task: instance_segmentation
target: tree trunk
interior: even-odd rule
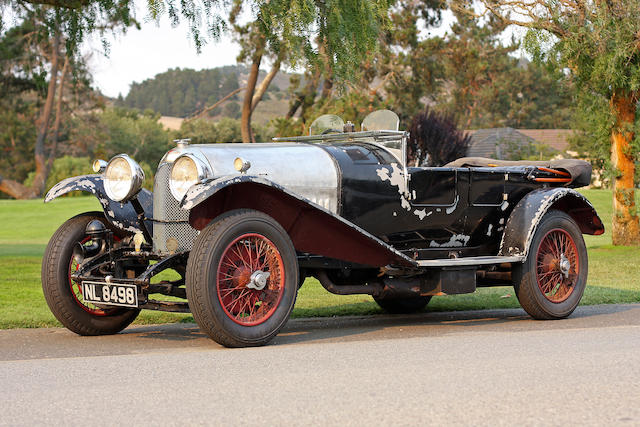
[[[251,126],[252,105],[257,81],[259,74],[259,69],[263,54],[265,42],[264,35],[259,40],[252,57],[252,61],[244,97],[241,121],[241,134],[243,143],[254,142]]]
[[[613,214],[612,229],[612,241],[614,245],[640,245],[640,227],[639,218],[635,210],[635,200],[634,181],[635,167],[631,144],[634,137],[633,128],[636,112],[636,99],[630,92],[616,91],[610,101],[611,106],[616,119],[616,123],[611,136],[611,163],[616,172],[614,180]]]
[[[58,94],[58,98],[56,104],[56,115],[53,130],[53,139],[51,148],[49,151],[48,158],[46,176],[50,172],[56,155],[60,128],[62,117],[62,110],[64,91],[64,85],[68,71],[69,61],[68,55],[65,59],[64,65],[62,69],[59,85]]]
[[[36,143],[34,149],[35,162],[36,168],[34,180],[32,186],[35,198],[44,192],[47,176],[47,158],[44,147],[54,102],[57,85],[59,65],[59,53],[60,35],[56,34],[53,41],[51,60],[51,73],[45,103],[41,111],[40,116],[36,121],[37,133]]]
[[[53,40],[51,56],[51,65],[50,76],[45,103],[36,122],[37,136],[34,152],[36,169],[34,179],[31,187],[28,187],[21,183],[10,179],[4,179],[0,174],[0,191],[3,192],[16,199],[31,199],[39,197],[44,192],[48,171],[48,159],[45,153],[45,142],[47,134],[55,97],[59,67],[59,55],[60,35],[56,34]]]
[[[252,109],[251,107],[252,114],[255,109],[257,105],[262,99],[270,84],[280,69],[281,63],[281,59],[277,58],[275,63],[270,71],[265,77],[261,83],[256,90],[254,95],[252,99]]]
[[[28,187],[16,181],[8,179],[4,179],[0,174],[0,191],[16,199],[32,199],[38,197],[34,192],[32,187]]]

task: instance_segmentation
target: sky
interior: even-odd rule
[[[197,70],[235,64],[240,48],[227,34],[216,42],[211,42],[203,47],[199,55],[189,33],[188,25],[182,24],[176,27],[172,27],[167,17],[163,17],[159,23],[145,21],[146,12],[144,1],[136,0],[136,17],[141,23],[141,31],[131,27],[125,34],[107,35],[105,39],[109,45],[109,50],[106,56],[99,37],[93,36],[85,42],[83,51],[90,56],[89,65],[93,75],[94,86],[107,96],[116,98],[120,93],[124,97],[128,93],[131,83],[140,82],[172,68],[191,68]],[[443,18],[444,24],[438,28],[428,30],[433,35],[443,35],[453,17],[447,10]],[[241,21],[250,18],[241,16]]]
[[[186,24],[182,24],[174,28],[165,16],[158,24],[154,22],[145,22],[146,13],[143,2],[137,1],[137,17],[142,24],[140,30],[131,27],[125,34],[107,35],[105,39],[109,45],[108,55],[106,55],[100,38],[96,36],[89,38],[85,43],[83,51],[90,55],[89,65],[94,77],[94,86],[107,96],[116,98],[120,93],[124,97],[128,93],[131,83],[140,82],[172,68],[191,68],[197,70],[235,64],[240,48],[227,34],[218,41],[206,44],[198,55]],[[443,36],[454,18],[448,10],[444,12],[443,23],[440,27],[428,29],[427,34]],[[508,43],[512,31],[506,31],[502,42]]]
[[[197,70],[235,64],[240,48],[226,35],[217,42],[203,46],[201,53],[197,54],[195,45],[190,38],[187,24],[173,28],[165,17],[157,26],[154,22],[143,22],[139,31],[131,27],[126,34],[110,35],[105,38],[109,45],[108,57],[106,56],[99,37],[93,37],[85,43],[84,52],[91,55],[90,68],[93,73],[94,84],[105,96],[116,97],[120,94],[127,96],[131,82],[140,82],[172,68],[191,68]]]

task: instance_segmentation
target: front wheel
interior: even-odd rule
[[[285,324],[293,308],[297,294],[299,271],[295,249],[285,230],[271,217],[258,211],[244,209],[231,211],[220,216],[202,230],[195,242],[187,263],[186,286],[188,302],[194,318],[202,330],[218,343],[228,347],[242,347],[263,345],[269,342]]]
[[[544,216],[533,237],[527,258],[524,263],[514,266],[514,289],[521,305],[534,319],[557,319],[569,316],[579,304],[586,285],[588,269],[587,250],[579,228],[572,218],[563,212],[552,210]]]
[[[87,302],[83,300],[82,289],[79,283],[71,279],[71,273],[77,269],[79,264],[71,257],[75,243],[88,244],[90,238],[85,231],[87,224],[93,220],[105,221],[104,215],[98,212],[91,212],[79,215],[68,220],[56,231],[50,240],[43,256],[41,276],[43,291],[47,304],[54,315],[66,328],[80,335],[103,335],[114,334],[120,331],[130,324],[139,314],[139,309],[128,309],[116,307],[103,308]]]

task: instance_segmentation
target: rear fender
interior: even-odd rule
[[[53,186],[47,193],[44,199],[45,203],[72,191],[82,191],[94,194],[102,206],[107,220],[115,227],[124,231],[132,233],[142,232],[138,223],[137,215],[130,201],[125,203],[116,202],[108,198],[104,187],[102,175],[96,174],[90,174],[65,179]],[[146,218],[152,218],[153,204],[152,193],[143,188],[136,196],[144,209]],[[152,231],[152,221],[145,221],[148,230]]]
[[[604,233],[604,226],[595,209],[592,205],[583,195],[572,189],[566,188],[545,188],[535,190],[529,193],[516,205],[507,221],[501,242],[499,255],[506,256],[527,256],[531,242],[538,225],[546,213],[552,209],[560,210],[568,214],[577,224],[583,234],[599,235]]]
[[[417,266],[416,262],[356,225],[273,182],[258,176],[239,175],[223,177],[205,182],[194,186],[187,192],[181,204],[182,208],[190,210],[189,222],[194,228],[201,230],[220,214],[233,209],[254,209],[265,213],[278,221],[287,232],[295,247],[299,251],[375,267],[394,265],[413,267]]]

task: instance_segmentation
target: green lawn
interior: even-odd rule
[[[18,201],[0,200],[0,328],[59,326],[45,303],[40,284],[40,270],[41,258],[49,238],[61,223],[75,214],[91,210],[101,210],[97,200],[92,197],[60,198],[46,205],[39,201]],[[589,281],[582,304],[622,303],[640,302],[640,247],[612,247],[609,232],[602,236],[584,236],[589,252]],[[382,312],[369,296],[337,296],[326,292],[315,279],[308,279],[300,291],[293,316],[301,317],[373,314]],[[508,287],[479,289],[475,294],[435,297],[427,309],[441,311],[519,307],[512,288]],[[604,190],[582,190],[584,194],[593,202],[607,228],[611,223],[611,192]],[[193,320],[190,315],[143,311],[135,323],[143,324]]]

